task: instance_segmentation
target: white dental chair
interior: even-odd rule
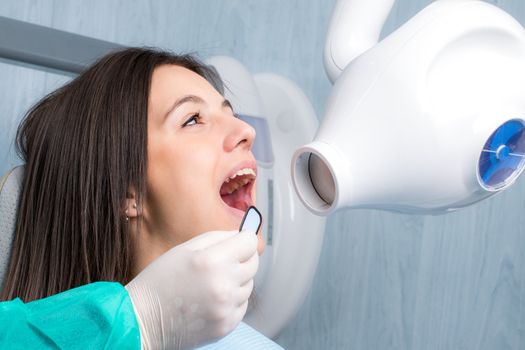
[[[17,211],[19,203],[22,186],[24,167],[22,166],[17,166],[3,175],[0,181],[0,290],[3,286],[3,283],[6,276],[8,266],[11,253],[12,243],[14,235],[16,224]]]
[[[0,181],[0,289],[2,288],[7,272],[7,268],[11,254],[11,249],[15,232],[16,220],[16,213],[18,209],[18,205],[20,198],[20,194],[22,190],[22,184],[24,172],[24,166],[18,166],[6,172]]]

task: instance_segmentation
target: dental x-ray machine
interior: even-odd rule
[[[525,30],[514,18],[496,7],[479,0],[438,0],[427,7],[390,35],[378,43],[379,33],[395,0],[337,1],[331,21],[324,54],[326,70],[334,85],[323,122],[313,142],[298,149],[292,161],[292,176],[295,187],[303,203],[315,214],[327,215],[342,207],[376,208],[411,213],[441,213],[469,205],[508,188],[523,170],[525,147],[524,123],[525,115]]]

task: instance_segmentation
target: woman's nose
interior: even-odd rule
[[[250,150],[252,147],[256,134],[255,129],[245,122],[237,118],[231,118],[228,124],[228,132],[225,138],[224,143],[224,147],[226,151],[231,151],[236,148],[241,147]]]

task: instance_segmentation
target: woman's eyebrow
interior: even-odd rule
[[[179,99],[175,101],[175,102],[170,108],[165,115],[165,119],[173,111],[180,106],[185,103],[190,102],[202,104],[206,103],[205,102],[201,97],[194,95],[186,95]],[[222,107],[226,107],[231,109],[233,112],[233,108],[229,100],[225,99],[224,99],[222,103]]]
[[[204,104],[205,102],[201,97],[193,95],[186,95],[175,101],[175,102],[170,108],[165,115],[165,118],[173,111],[183,104],[189,102]]]

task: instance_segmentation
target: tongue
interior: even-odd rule
[[[251,201],[250,195],[246,190],[246,186],[242,186],[230,194],[221,195],[221,197],[226,204],[231,207],[238,209],[242,211],[246,211],[250,204],[250,199]]]

